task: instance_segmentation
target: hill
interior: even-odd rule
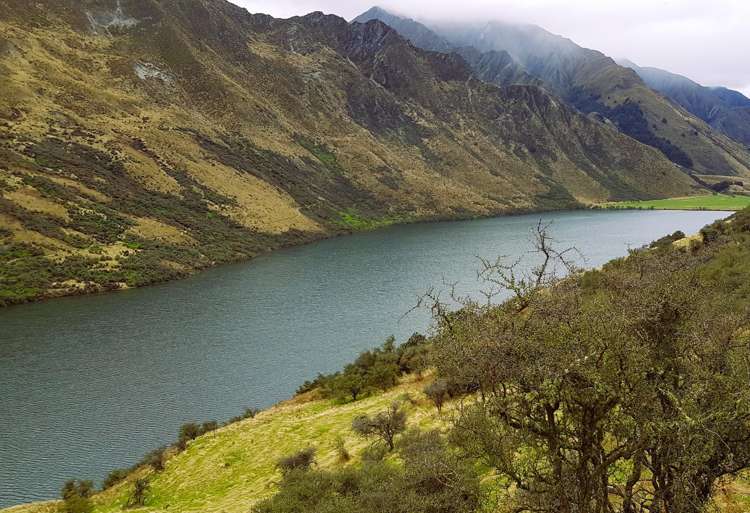
[[[0,205],[0,306],[48,297],[138,286],[182,276],[218,263],[248,258],[269,249],[396,222],[492,215],[541,209],[571,208],[586,202],[683,196],[703,189],[656,151],[580,113],[533,85],[499,88],[476,79],[461,56],[419,50],[382,22],[354,23],[320,13],[284,20],[249,12],[223,0],[128,0],[42,1],[0,0]]]
[[[409,377],[400,385],[385,393],[369,397],[353,403],[338,405],[328,400],[307,401],[299,399],[283,403],[256,416],[203,436],[192,442],[185,451],[168,460],[164,471],[156,473],[143,468],[118,485],[96,496],[96,511],[122,511],[137,477],[152,474],[151,499],[148,506],[137,511],[162,511],[166,509],[182,512],[205,512],[246,513],[252,505],[274,494],[281,475],[275,465],[280,458],[311,446],[315,447],[319,468],[331,468],[339,465],[336,446],[337,438],[341,437],[356,463],[369,443],[351,434],[351,422],[357,415],[375,413],[407,394],[418,402],[409,407],[410,425],[425,428],[440,428],[446,424],[448,412],[441,417],[420,391],[427,382]],[[58,503],[53,501],[5,509],[2,513],[44,513],[56,511]]]

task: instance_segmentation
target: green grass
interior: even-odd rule
[[[313,141],[303,137],[299,137],[297,142],[302,146],[323,164],[330,168],[334,168],[339,169],[339,164],[336,155],[325,145],[318,144]]]
[[[655,200],[611,202],[600,205],[602,208],[615,209],[642,209],[665,210],[704,210],[727,211],[738,211],[750,206],[750,196],[714,194],[716,195],[693,196]]]
[[[403,221],[403,219],[394,217],[380,218],[368,218],[363,216],[352,210],[338,212],[339,224],[344,227],[354,231],[366,231],[386,227]]]
[[[275,493],[281,476],[275,465],[279,458],[310,446],[316,447],[316,459],[318,468],[332,468],[338,465],[356,463],[369,442],[358,437],[351,431],[351,422],[358,415],[375,413],[383,410],[395,400],[403,400],[406,393],[414,402],[404,402],[409,419],[407,424],[425,429],[443,427],[451,414],[446,410],[441,417],[421,391],[426,383],[408,375],[402,384],[387,392],[345,404],[337,404],[330,400],[315,400],[310,402],[290,401],[267,410],[250,419],[243,420],[204,435],[189,443],[187,449],[168,460],[164,471],[158,473],[142,468],[120,483],[94,497],[95,513],[130,511],[145,512],[247,513],[253,504]],[[150,475],[151,488],[145,507],[128,510],[124,508],[135,478]],[[54,503],[37,503],[10,509],[14,513],[50,513],[56,510]],[[341,436],[345,445],[352,458],[349,463],[339,463],[335,440]]]

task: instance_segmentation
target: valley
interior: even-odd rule
[[[612,56],[518,19],[519,11],[468,1],[446,17],[444,4],[404,0],[393,10],[317,0],[309,3],[347,15],[303,11],[296,0],[0,0],[0,507],[3,513],[302,513],[746,513],[750,499],[750,98],[725,87],[708,87],[679,74]],[[592,7],[582,19],[551,3],[523,7],[549,21],[555,10],[577,22],[572,31],[630,30],[640,23],[659,34],[659,52],[670,50],[672,29],[686,36],[667,63],[669,70],[687,55],[711,69],[741,90],[750,76],[726,64],[737,21],[721,18],[743,6],[668,6],[648,12],[623,4],[614,21]],[[721,27],[722,55],[707,56],[717,37],[663,19]],[[648,42],[627,38],[627,54]],[[276,16],[250,11],[261,5]]]
[[[0,416],[0,426],[5,442],[0,449],[0,506],[56,497],[63,482],[73,476],[100,481],[112,468],[132,466],[145,453],[173,440],[183,422],[228,419],[248,408],[265,408],[288,398],[300,384],[321,372],[333,372],[363,351],[394,335],[403,342],[416,331],[429,333],[430,313],[422,309],[410,313],[419,296],[433,287],[445,290],[444,282],[457,282],[457,293],[480,298],[483,285],[477,280],[478,256],[493,259],[503,254],[533,264],[529,256],[531,230],[540,218],[552,223],[555,239],[577,247],[585,258],[583,266],[596,267],[678,229],[691,235],[710,222],[728,216],[724,212],[582,211],[397,226],[278,251],[247,262],[218,267],[179,281],[112,294],[65,298],[0,310],[3,332],[0,350],[0,411],[14,411],[14,416]]]

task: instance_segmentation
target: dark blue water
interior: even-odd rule
[[[444,280],[461,282],[461,292],[476,293],[477,256],[522,255],[530,249],[529,233],[539,218],[538,214],[461,222],[401,226],[277,252],[248,263],[217,268],[180,282],[106,295],[70,298],[0,310],[0,507],[33,500],[56,497],[63,481],[69,478],[101,479],[111,469],[130,465],[148,450],[173,440],[180,425],[186,421],[226,420],[248,407],[265,407],[290,396],[300,383],[320,372],[334,371],[364,349],[372,347],[393,333],[401,342],[416,330],[427,330],[430,320],[424,311],[401,318],[415,304],[417,296]],[[586,255],[589,266],[596,266],[677,229],[691,233],[727,213],[636,211],[550,213],[542,217],[554,221],[552,232],[562,245],[575,245]]]

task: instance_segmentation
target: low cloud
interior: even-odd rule
[[[600,50],[614,58],[627,58],[642,66],[654,66],[687,76],[705,85],[724,85],[750,94],[750,66],[746,57],[750,44],[750,31],[747,26],[750,16],[750,2],[743,0],[641,0],[620,1],[600,0],[434,0],[264,0],[232,0],[253,12],[263,12],[279,17],[288,17],[316,11],[323,11],[350,19],[376,4],[387,9],[421,20],[496,20],[537,24],[554,33],[568,37],[580,45]]]

